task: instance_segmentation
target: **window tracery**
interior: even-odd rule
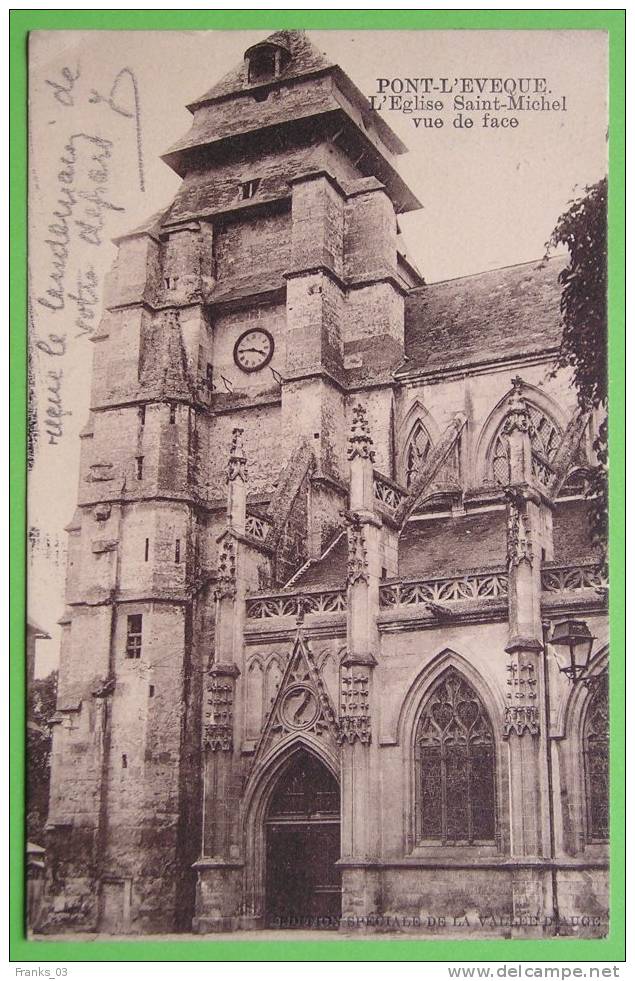
[[[429,696],[418,723],[415,738],[416,794],[416,838],[418,842],[431,840],[446,844],[469,844],[495,841],[496,833],[495,752],[493,729],[486,711],[474,689],[455,669],[449,669],[442,677]]]
[[[609,727],[608,686],[605,676],[596,683],[586,715],[584,725],[584,747],[586,782],[587,814],[587,835],[590,840],[604,840],[608,839],[609,823],[609,760],[608,749]]]
[[[544,412],[532,403],[527,403],[527,410],[529,417],[529,433],[532,449],[532,473],[545,484],[552,473],[552,465],[561,442],[562,436],[560,429]],[[504,420],[493,442],[490,457],[490,474],[495,483],[502,486],[508,485],[510,479],[509,448],[508,440],[503,432]]]
[[[411,432],[408,442],[405,457],[405,479],[406,487],[409,488],[425,463],[432,447],[432,443],[428,432],[421,420],[417,420]]]

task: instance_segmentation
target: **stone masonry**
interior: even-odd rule
[[[459,916],[480,936],[604,935],[608,928],[608,849],[604,819],[601,685],[571,686],[545,647],[544,623],[570,616],[586,619],[596,639],[591,670],[601,680],[607,660],[606,594],[586,527],[584,487],[599,419],[580,413],[568,379],[548,372],[559,341],[559,259],[430,286],[402,252],[398,215],[421,206],[398,173],[396,159],[406,148],[347,77],[300,32],[281,31],[247,51],[244,62],[192,106],[192,130],[163,158],[183,179],[172,206],[120,240],[94,350],[91,410],[82,437],[78,506],[70,523],[66,599],[53,753],[47,852],[51,857],[40,930],[118,933],[259,929],[272,919],[278,840],[329,841],[338,852],[306,906],[332,916],[440,935]],[[305,757],[324,770],[323,802],[296,821],[290,802],[292,770]],[[437,734],[452,699],[464,742]],[[452,810],[462,779],[469,812]]]

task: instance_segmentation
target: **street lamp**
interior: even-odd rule
[[[587,673],[594,641],[596,638],[592,635],[586,622],[582,620],[568,619],[554,624],[549,642],[554,650],[560,671],[566,675],[573,684],[581,681],[585,683],[590,682],[590,677]]]
[[[550,699],[548,653],[548,646],[553,647],[556,662],[561,672],[565,674],[574,686],[581,681],[589,688],[597,682],[605,685],[607,679],[606,670],[599,675],[588,675],[588,669],[595,637],[591,633],[586,622],[582,620],[566,619],[552,625],[551,630],[549,621],[543,621],[543,666],[545,709],[546,761],[547,767],[549,818],[550,856],[554,863],[556,858],[552,748],[552,737],[550,731],[551,710]],[[560,923],[557,870],[554,864],[551,871],[552,897],[556,935],[560,935]]]

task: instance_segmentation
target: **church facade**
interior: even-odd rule
[[[588,529],[585,481],[599,419],[580,409],[569,378],[550,373],[560,339],[558,258],[428,285],[404,252],[398,216],[421,206],[394,164],[406,148],[339,67],[320,54],[303,32],[279,32],[245,52],[245,61],[190,107],[193,128],[164,158],[183,180],[171,207],[117,242],[119,250],[96,334],[90,418],[83,430],[78,506],[70,525],[66,602],[53,747],[44,932],[147,933],[345,925],[439,935],[468,924],[482,936],[605,935],[608,928],[607,597]],[[594,639],[586,683],[574,683],[560,669],[549,641],[554,624],[573,617],[587,624]]]

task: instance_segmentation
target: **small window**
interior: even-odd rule
[[[241,184],[240,191],[240,196],[241,200],[245,200],[252,199],[256,194],[260,183],[260,179],[252,179]]]
[[[213,367],[211,363],[207,363],[206,370],[206,383],[209,390],[213,390]]]
[[[145,423],[146,411],[146,406],[140,406],[138,410],[138,418],[140,426],[144,427]]]
[[[176,539],[175,546],[175,564],[179,564],[181,560],[181,543],[180,539]]]
[[[136,659],[141,658],[142,644],[142,614],[128,615],[127,625],[126,657]]]
[[[175,290],[177,287],[179,277],[175,276],[170,277],[164,277],[164,283],[166,290]]]
[[[137,456],[136,459],[136,476],[138,480],[143,480],[143,456]]]
[[[249,60],[249,83],[263,82],[274,78],[277,72],[276,51],[270,48],[263,48],[252,54]]]
[[[172,425],[176,423],[176,413],[177,409],[176,404],[171,404],[170,407],[169,420]]]
[[[155,691],[155,686],[152,684],[149,685],[149,690],[148,694],[150,698],[154,697]]]
[[[123,769],[127,768],[128,764],[127,756],[126,754],[122,754],[121,760],[121,764]]]
[[[149,538],[145,538],[145,547],[144,558],[145,562],[148,562],[149,558]]]

